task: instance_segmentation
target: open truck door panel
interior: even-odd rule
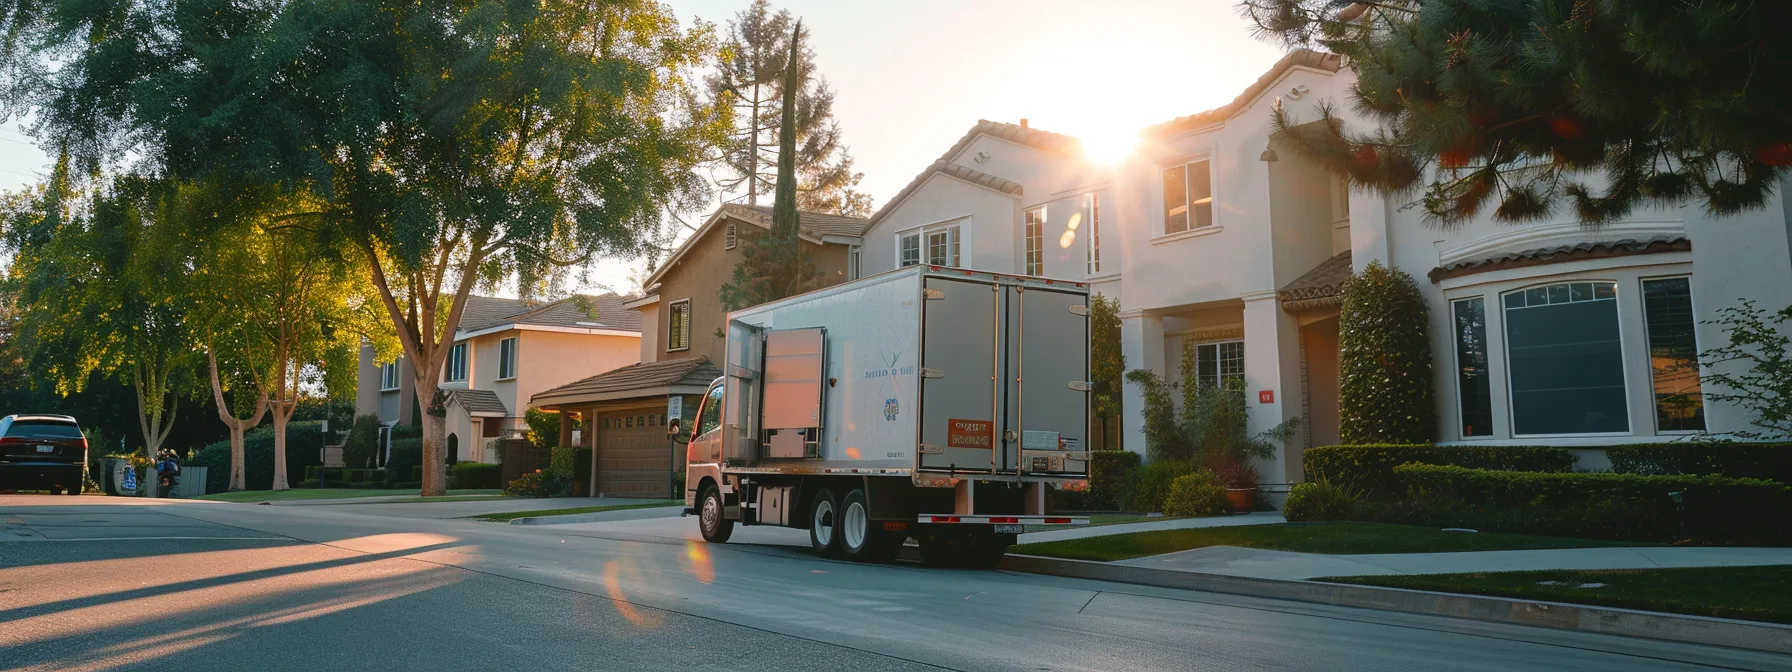
[[[1087,519],[1046,514],[1047,489],[1086,489],[1089,340],[1086,286],[1076,283],[931,267],[913,267],[730,313],[724,373],[706,396],[690,434],[686,482],[687,513],[696,513],[706,539],[725,542],[734,524],[769,524],[808,529],[817,550],[857,559],[887,560],[910,535],[921,541],[923,555],[936,564],[993,566],[1024,524],[1081,524]]]

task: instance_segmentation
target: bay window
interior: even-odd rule
[[[1509,292],[1502,296],[1506,337],[1507,371],[1514,435],[1549,435],[1629,432],[1629,425],[1615,283],[1607,281],[1561,283]]]

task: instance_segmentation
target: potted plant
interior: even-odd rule
[[[1251,509],[1259,481],[1259,475],[1251,465],[1235,462],[1223,466],[1216,470],[1216,475],[1221,484],[1226,488],[1227,501],[1236,512],[1245,512]]]

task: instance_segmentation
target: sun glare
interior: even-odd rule
[[[1134,129],[1097,126],[1078,136],[1081,141],[1085,155],[1098,165],[1109,166],[1117,165],[1133,152],[1139,144],[1139,131]]]

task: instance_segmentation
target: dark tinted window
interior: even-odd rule
[[[6,432],[6,437],[17,437],[43,439],[78,439],[82,437],[77,425],[71,422],[50,420],[14,420]]]

